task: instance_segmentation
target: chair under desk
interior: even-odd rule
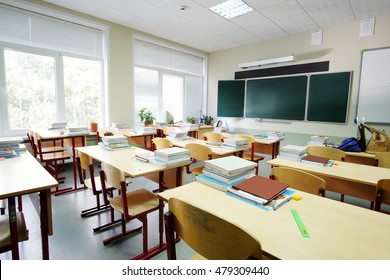
[[[267,211],[228,195],[224,192],[202,184],[195,182],[157,194],[162,200],[167,201],[172,197],[187,201],[198,207],[210,212],[243,228],[260,239],[264,255],[273,259],[296,260],[357,260],[376,259],[386,260],[390,259],[390,215],[381,213],[307,193],[296,191],[304,197],[298,201],[291,200],[274,211]],[[291,209],[297,210],[311,238],[303,238],[294,220]]]
[[[330,167],[317,166],[280,158],[276,158],[266,163],[272,166],[280,166],[293,168],[305,171],[316,175],[322,178],[326,181],[326,190],[344,194],[371,201],[373,203],[376,199],[376,188],[378,180],[388,178],[390,178],[390,174],[389,169],[365,165],[346,162],[336,162]]]
[[[53,234],[52,222],[51,199],[51,188],[57,187],[58,183],[32,155],[28,152],[21,152],[20,156],[0,161],[0,199],[8,199],[8,208],[10,220],[11,243],[12,249],[12,259],[19,259],[19,254],[17,238],[17,229],[16,220],[11,218],[16,216],[15,197],[17,196],[35,193],[39,193],[40,201],[40,216],[42,243],[42,259],[49,259],[49,243],[48,236]]]
[[[65,144],[66,144],[72,148],[73,173],[74,187],[72,188],[60,189],[53,192],[57,195],[66,193],[83,189],[86,187],[78,187],[77,180],[77,174],[76,151],[76,147],[85,145],[85,137],[90,133],[72,134],[68,135],[64,133],[64,129],[41,129],[32,129],[33,132],[38,134],[41,139],[46,141],[49,140],[63,139]]]
[[[149,151],[144,149],[135,147],[116,150],[112,151],[105,149],[99,145],[92,146],[80,147],[76,149],[89,155],[97,161],[106,163],[124,172],[127,176],[132,178],[141,177],[158,173],[157,183],[159,184],[159,191],[163,193],[164,187],[164,173],[172,170],[176,170],[176,186],[182,185],[183,180],[182,176],[184,167],[188,163],[170,167],[163,167],[156,164],[143,162],[135,159],[135,155],[144,153]],[[133,258],[134,259],[148,259],[165,250],[166,246],[163,240],[163,206],[161,202],[159,213],[159,244],[145,252],[144,252]]]

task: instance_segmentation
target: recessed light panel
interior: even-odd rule
[[[210,8],[210,10],[222,16],[227,19],[231,19],[238,16],[248,13],[253,11],[253,8],[247,5],[247,4],[240,0],[229,0],[214,6]]]

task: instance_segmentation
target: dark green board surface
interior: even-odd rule
[[[225,81],[218,81],[218,93],[217,112],[217,116],[222,117],[243,117],[244,115],[245,86],[245,80],[229,80]]]
[[[247,85],[246,117],[255,118],[291,120],[304,120],[306,99],[307,78],[306,74],[301,76],[284,77],[248,80]]]

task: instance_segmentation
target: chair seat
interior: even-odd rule
[[[42,153],[50,153],[61,152],[65,151],[65,148],[61,146],[54,146],[52,147],[42,147],[41,149]]]
[[[11,237],[10,232],[8,215],[3,215],[1,216],[0,217],[0,253],[5,252],[10,250],[11,248]],[[28,240],[29,238],[28,232],[25,221],[24,217],[23,212],[17,211],[16,213],[19,242]]]
[[[254,155],[253,160],[253,161],[257,162],[263,160],[264,158],[265,157],[261,156]],[[249,160],[251,161],[252,159],[251,158],[251,154],[247,153],[244,153],[243,156],[244,159]]]
[[[69,153],[65,152],[55,152],[57,153],[52,153],[42,154],[42,159],[45,161],[64,160],[69,159],[72,157]]]
[[[152,193],[145,189],[140,189],[131,192],[127,192],[126,194],[128,206],[128,214],[131,216],[136,216],[143,213],[156,209],[159,205],[159,199]],[[123,198],[119,195],[109,200],[112,207],[119,212],[123,214],[124,210],[122,199]]]

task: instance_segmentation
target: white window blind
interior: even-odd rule
[[[54,18],[2,5],[0,5],[0,41],[48,49],[86,56],[93,58],[103,58],[103,31]]]

